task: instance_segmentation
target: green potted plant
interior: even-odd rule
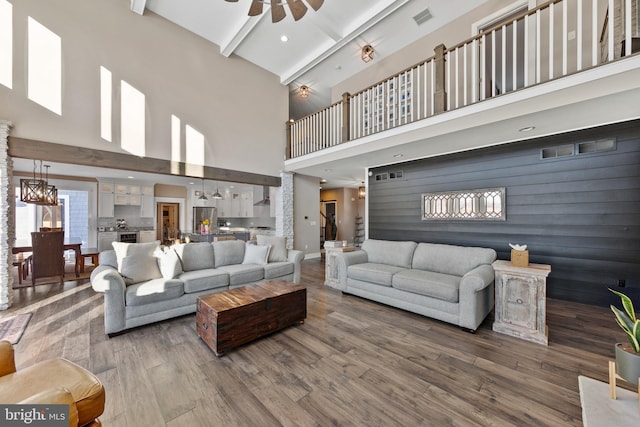
[[[640,319],[636,318],[632,300],[624,294],[609,288],[609,290],[621,298],[622,304],[624,312],[613,305],[610,306],[615,316],[617,323],[621,327],[628,337],[629,343],[616,343],[615,348],[617,374],[627,382],[637,385],[640,377]]]

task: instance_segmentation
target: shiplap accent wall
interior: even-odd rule
[[[626,281],[625,292],[640,301],[640,120],[452,155],[375,168],[369,183],[369,239],[408,240],[495,248],[499,259],[510,259],[509,243],[528,244],[531,262],[552,265],[552,271],[548,281],[548,296],[595,304],[607,304],[615,299],[607,290],[607,286],[617,286],[619,278]],[[486,188],[506,187],[506,221],[421,221],[421,194],[427,192]],[[541,160],[541,149],[566,144],[572,144],[615,137],[617,150]],[[375,174],[403,171],[402,179],[375,181]]]

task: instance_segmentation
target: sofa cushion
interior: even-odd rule
[[[228,265],[242,264],[244,258],[245,248],[245,242],[241,240],[230,240],[226,241],[218,241],[212,243],[214,251],[215,264],[215,268]]]
[[[161,278],[135,284],[127,287],[125,294],[125,305],[130,306],[136,306],[163,301],[170,300],[178,298],[184,294],[183,282],[181,280],[173,279],[166,280]]]
[[[368,239],[362,245],[361,249],[367,253],[368,263],[385,264],[405,268],[411,268],[413,256],[417,243],[408,241],[387,241]]]
[[[214,252],[210,242],[195,242],[191,243],[180,244],[172,246],[179,257],[182,264],[182,268],[184,272],[197,270],[214,268]]]
[[[355,264],[348,267],[347,272],[349,278],[385,286],[392,286],[392,278],[394,274],[404,270],[404,268],[385,264],[369,263],[363,263],[359,264]]]
[[[221,270],[229,274],[229,286],[235,286],[264,279],[264,269],[262,265],[248,264],[237,264],[235,265],[228,265],[220,267]]]
[[[267,264],[269,254],[271,247],[270,245],[264,246],[247,243],[245,247],[245,251],[244,258],[241,264],[253,264],[262,265]]]
[[[413,256],[412,268],[446,274],[462,276],[480,265],[487,264],[491,264],[497,257],[495,250],[489,248],[456,246],[443,244],[419,243]]]
[[[159,255],[159,262],[161,274],[164,279],[172,279],[176,277],[182,273],[182,265],[179,258],[177,254],[173,248],[167,248],[163,253]]]
[[[294,262],[270,262],[264,266],[264,279],[271,279],[295,273],[294,272]]]
[[[162,277],[158,264],[155,252],[159,250],[159,241],[144,243],[134,243],[112,242],[116,256],[118,271],[123,277],[127,285],[133,284]]]
[[[461,277],[439,273],[413,269],[399,272],[393,276],[392,283],[393,288],[423,295],[454,303],[459,302],[459,288]]]
[[[223,271],[215,269],[204,269],[202,270],[196,270],[182,273],[178,277],[178,279],[182,280],[184,284],[184,293],[190,293],[197,292],[209,289],[213,289],[229,286],[229,275]]]
[[[265,246],[268,245],[272,245],[269,253],[268,262],[283,262],[288,260],[288,257],[286,245],[286,237],[282,236],[275,236],[261,235],[259,234],[256,236],[257,244]]]

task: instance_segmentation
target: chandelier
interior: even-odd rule
[[[46,174],[43,180],[42,167],[42,160],[40,160],[40,168],[39,179],[36,175],[36,161],[34,161],[33,179],[20,179],[20,199],[22,202],[40,205],[58,205],[57,195],[58,191],[55,186],[48,184],[48,169],[51,165],[43,165],[46,169]]]
[[[270,5],[271,9],[272,22],[275,23],[280,21],[285,18],[286,14],[284,4],[287,3],[296,22],[303,17],[307,11],[307,7],[302,0],[252,0],[252,2],[248,14],[250,16],[257,16],[263,13],[263,8],[264,4]],[[324,0],[305,0],[316,12],[322,5]],[[239,0],[225,0],[228,2],[236,2]]]

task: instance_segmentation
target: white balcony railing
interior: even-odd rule
[[[443,45],[436,47],[434,56],[353,95],[345,93],[343,100],[311,115],[290,123],[287,158],[294,158],[452,110],[598,66],[638,52],[640,48],[639,0],[554,0],[519,15],[511,20],[484,30],[476,36],[448,49]]]

